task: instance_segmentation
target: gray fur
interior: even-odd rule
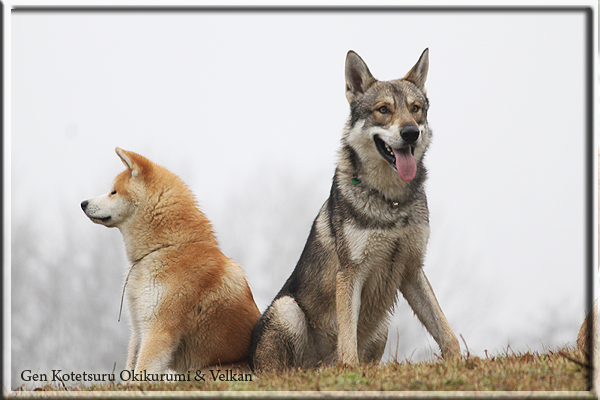
[[[351,114],[344,132],[339,158],[329,198],[324,204],[314,222],[307,242],[294,271],[254,329],[251,348],[251,367],[259,371],[300,367],[307,368],[339,362],[351,365],[361,362],[380,362],[385,347],[390,313],[400,291],[441,348],[444,357],[460,357],[460,346],[438,303],[422,268],[429,232],[427,201],[423,184],[427,175],[422,159],[432,137],[426,120],[429,104],[424,88],[428,67],[428,49],[403,79],[384,82],[375,80],[362,59],[355,52],[349,51],[346,62],[346,96],[350,104]],[[403,169],[404,163],[395,160],[410,151],[415,156],[407,165],[416,165],[416,174],[401,178],[397,166]],[[406,139],[402,132],[406,129],[418,132],[418,137]]]

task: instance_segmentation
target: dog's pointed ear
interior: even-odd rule
[[[430,49],[426,48],[421,55],[417,63],[413,67],[406,75],[403,79],[409,81],[413,83],[418,87],[424,91],[424,85],[427,77],[429,64],[429,50]]]
[[[376,80],[370,72],[366,64],[358,54],[353,51],[349,51],[347,54],[345,68],[346,92],[346,96],[350,104],[357,95],[362,95]]]
[[[116,147],[115,151],[129,171],[131,172],[131,177],[135,177],[140,174],[140,169],[131,156],[133,153],[124,150],[118,147]]]

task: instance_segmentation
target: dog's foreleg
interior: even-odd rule
[[[406,276],[400,288],[401,291],[416,315],[426,328],[440,347],[443,357],[447,359],[452,358],[460,357],[460,348],[459,343],[444,314],[436,298],[432,288],[422,269],[418,268],[415,272]]]
[[[338,333],[337,344],[338,361],[348,365],[355,365],[359,363],[358,350],[357,333],[358,319],[361,303],[362,282],[358,277],[355,271],[350,268],[345,268],[337,272],[336,279],[336,304],[337,326]]]
[[[140,339],[136,332],[133,332],[131,338],[129,346],[128,355],[126,366],[126,369],[130,371],[134,370],[137,363],[139,353],[140,343]]]
[[[168,368],[179,338],[175,336],[173,332],[163,327],[153,326],[143,339],[139,350],[138,361],[135,368],[135,372],[138,373],[145,370],[148,373],[162,373]]]

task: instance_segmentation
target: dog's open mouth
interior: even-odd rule
[[[408,146],[397,149],[390,146],[377,136],[375,136],[374,139],[376,147],[384,159],[390,163],[397,171],[400,177],[404,181],[410,181],[414,179],[416,175],[416,160],[414,156],[415,148],[414,146]]]

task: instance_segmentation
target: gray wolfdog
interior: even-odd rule
[[[353,51],[348,52],[345,65],[346,93],[351,111],[342,140],[342,144],[329,198],[322,207],[312,226],[309,237],[295,269],[254,328],[250,353],[250,365],[255,371],[276,370],[299,367],[307,368],[340,362],[347,365],[381,361],[387,339],[389,316],[400,291],[421,321],[439,345],[444,357],[460,357],[459,343],[441,309],[422,268],[429,231],[428,209],[424,186],[426,174],[422,159],[432,137],[426,119],[429,104],[424,87],[429,61],[427,48],[419,60],[403,79],[380,82],[373,77],[364,61]]]

